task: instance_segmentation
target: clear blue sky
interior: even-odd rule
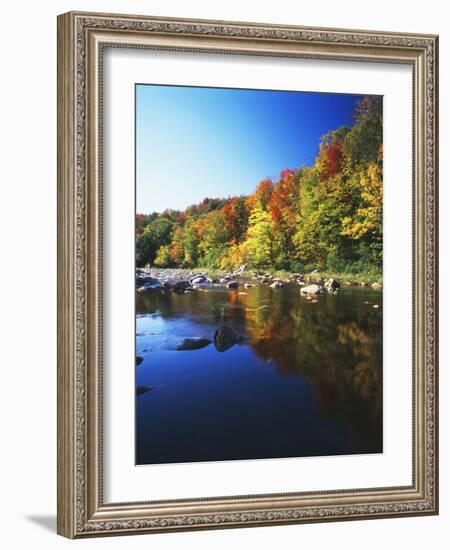
[[[137,213],[160,212],[167,208],[182,210],[206,197],[225,197],[252,193],[260,180],[270,177],[276,180],[283,169],[311,165],[317,153],[321,136],[330,130],[352,123],[352,114],[355,104],[362,96],[342,94],[165,86],[137,84],[136,89],[136,173]]]

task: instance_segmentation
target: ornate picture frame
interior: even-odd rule
[[[438,37],[430,35],[311,28],[246,23],[71,12],[58,16],[58,533],[69,538],[185,530],[426,515],[438,514],[438,273],[438,162]],[[413,77],[413,194],[413,352],[412,485],[401,486],[242,496],[154,501],[150,493],[146,502],[105,503],[103,497],[103,412],[102,408],[103,356],[102,184],[103,170],[102,143],[102,56],[105,47],[229,54],[403,64],[411,66]]]

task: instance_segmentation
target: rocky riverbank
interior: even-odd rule
[[[334,277],[321,277],[316,270],[307,274],[283,272],[282,277],[269,272],[249,271],[244,264],[234,271],[203,271],[178,268],[167,268],[163,269],[155,268],[136,268],[136,288],[139,293],[157,290],[166,290],[181,293],[187,293],[210,286],[215,287],[221,287],[230,289],[249,288],[256,285],[266,285],[272,288],[280,288],[288,284],[299,285],[301,294],[308,295],[313,295],[325,292],[337,293],[341,286],[341,281]],[[370,285],[375,289],[381,290],[382,286],[380,282],[375,282]],[[342,284],[359,284],[366,286],[366,282],[354,283],[344,280]]]

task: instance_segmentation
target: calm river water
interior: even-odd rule
[[[343,287],[337,295],[321,294],[316,304],[301,296],[298,285],[290,284],[277,290],[262,285],[249,289],[227,290],[219,287],[182,294],[159,290],[137,295],[136,354],[143,359],[136,368],[136,464],[142,464],[284,457],[295,457],[382,452],[382,292],[355,286]],[[216,329],[224,325],[228,326],[245,339],[224,351],[218,351],[213,343],[196,350],[175,350],[185,338],[205,338],[213,340]]]

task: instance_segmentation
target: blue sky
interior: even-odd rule
[[[137,84],[136,89],[136,189],[137,213],[160,212],[167,208],[182,210],[206,197],[225,197],[252,193],[260,180],[270,177],[275,180],[283,169],[311,165],[317,153],[321,135],[344,124],[351,124],[354,106],[362,96],[342,94],[165,86]]]

